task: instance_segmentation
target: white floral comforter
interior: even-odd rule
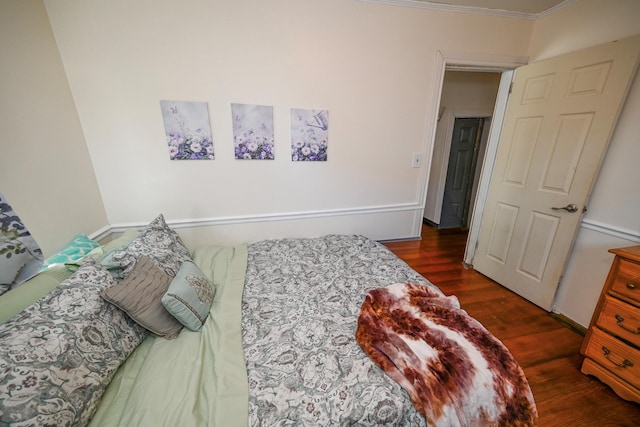
[[[425,420],[414,408],[406,392],[371,361],[355,340],[358,314],[368,290],[399,282],[430,283],[383,246],[364,237],[331,235],[320,238],[272,240],[251,244],[248,249],[248,267],[243,299],[243,344],[247,361],[249,384],[249,426],[300,425],[315,426],[346,425],[377,426],[381,425],[424,426]]]

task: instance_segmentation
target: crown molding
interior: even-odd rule
[[[457,12],[479,14],[506,17],[535,20],[548,15],[556,11],[576,2],[578,0],[566,0],[551,8],[539,13],[532,13],[475,7],[469,6],[453,5],[426,1],[410,0],[358,0],[363,2],[374,3],[398,6],[418,8],[451,12]]]
[[[537,14],[537,15],[536,19],[544,17],[549,15],[557,11],[574,3],[578,1],[579,0],[564,0],[564,1],[555,6]]]

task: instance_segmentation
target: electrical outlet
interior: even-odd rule
[[[412,163],[412,167],[415,168],[420,168],[422,167],[423,159],[423,154],[419,152],[415,152],[414,154],[413,152]]]

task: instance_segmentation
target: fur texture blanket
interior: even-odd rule
[[[369,357],[408,392],[414,405],[425,418],[429,426],[537,426],[537,412],[531,390],[522,370],[505,346],[477,321],[461,309],[455,296],[445,296],[430,287],[411,284],[395,284],[384,288],[376,289],[368,293],[362,307],[356,334],[357,341]]]

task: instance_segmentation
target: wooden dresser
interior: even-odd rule
[[[640,402],[640,245],[610,250],[615,256],[580,352],[585,356],[581,369],[582,373],[595,376],[608,385],[620,396],[625,399]]]

